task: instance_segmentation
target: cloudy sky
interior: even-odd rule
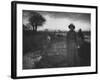
[[[69,30],[68,27],[69,24],[72,23],[75,25],[75,29],[76,31],[80,29],[81,28],[83,30],[90,30],[91,28],[91,18],[90,20],[91,16],[90,14],[82,13],[77,13],[63,12],[54,12],[40,11],[36,11],[39,13],[46,19],[46,22],[42,25],[44,26],[39,27],[38,30],[43,30],[47,29],[52,30]],[[28,12],[23,12],[24,16],[23,17],[23,24],[25,24],[25,25],[29,23],[29,21],[28,21],[30,14],[29,16]]]

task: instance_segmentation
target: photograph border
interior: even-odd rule
[[[73,75],[77,75],[90,74],[97,74],[98,72],[98,63],[97,58],[98,60],[97,56],[98,56],[97,52],[98,46],[97,48],[98,44],[97,46],[98,42],[97,39],[98,35],[98,31],[97,33],[98,27],[98,7],[96,6],[82,5],[78,5],[68,4],[64,4],[50,3],[35,2],[18,1],[12,1],[11,4],[11,78],[15,79],[26,78],[31,78],[46,77],[61,76]],[[96,34],[95,32],[96,35],[96,39],[95,37],[96,41],[96,71],[94,72],[89,72],[81,73],[77,73],[63,74],[58,74],[44,75],[30,76],[24,76],[18,77],[17,74],[17,13],[16,15],[17,11],[17,4],[29,4],[38,5],[42,5],[57,6],[68,7],[72,7],[87,8],[92,8],[96,9],[96,26],[95,24],[96,28]]]

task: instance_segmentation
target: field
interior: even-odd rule
[[[23,69],[30,69],[45,68],[63,67],[69,67],[69,66],[66,61],[67,51],[66,36],[66,32],[59,32],[61,33],[55,32],[35,32],[27,31],[29,32],[24,32],[23,39]],[[90,66],[90,33],[86,32],[84,32],[85,40],[83,45],[78,49],[78,53],[80,57],[80,64],[77,66]]]

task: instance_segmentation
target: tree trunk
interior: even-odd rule
[[[32,27],[33,25],[33,31],[35,31],[35,25],[33,23]]]
[[[35,31],[37,31],[37,25],[35,25]]]
[[[37,25],[33,24],[32,27],[33,25],[33,31],[37,31]]]

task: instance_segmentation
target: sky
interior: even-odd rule
[[[77,32],[80,28],[84,31],[89,31],[91,28],[91,21],[90,17],[91,19],[91,14],[83,13],[79,13],[65,12],[55,12],[41,11],[35,11],[41,14],[46,20],[44,24],[43,25],[38,27],[38,30],[46,30],[44,29],[53,30],[61,30],[66,31],[67,30],[68,32],[69,28],[68,30],[68,25],[72,23],[75,25],[75,29]],[[24,10],[23,15],[24,15],[23,18],[23,24],[27,25],[29,22],[28,20],[30,15],[29,14],[30,11],[26,11],[26,13]]]

